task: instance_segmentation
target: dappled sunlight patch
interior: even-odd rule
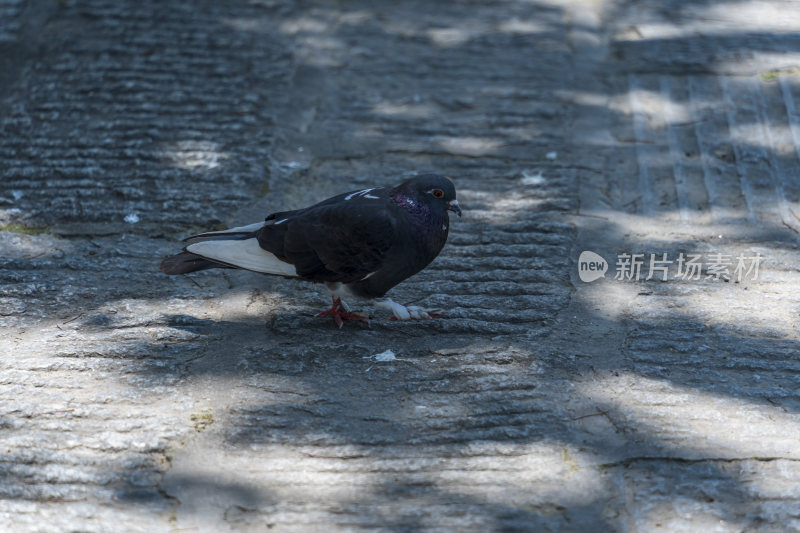
[[[476,30],[465,27],[452,27],[450,28],[443,28],[431,29],[426,32],[428,37],[432,43],[442,47],[450,47],[463,45],[480,33]]]
[[[661,22],[640,23],[637,24],[635,29],[627,28],[615,34],[613,39],[617,42],[636,41],[654,39],[660,39],[679,38],[686,35],[686,31],[683,26]]]
[[[405,116],[418,118],[435,116],[437,109],[433,106],[426,103],[392,102],[384,101],[373,106],[373,113],[385,116]]]
[[[525,20],[515,17],[496,25],[496,29],[502,32],[512,34],[528,34],[545,33],[550,30],[550,26],[539,21],[529,20]]]
[[[782,245],[778,238],[788,231],[764,226],[713,225],[705,227],[705,239],[698,239],[696,226],[677,222],[670,223],[667,229],[662,221],[638,215],[623,214],[609,210],[593,210],[590,217],[577,219],[581,224],[597,225],[596,229],[612,236],[613,248],[599,243],[588,250],[607,261],[608,270],[600,279],[578,283],[575,297],[603,316],[618,317],[626,306],[632,306],[628,313],[634,320],[667,325],[674,319],[695,320],[720,331],[737,332],[741,335],[771,338],[799,339],[797,311],[800,302],[800,274],[795,270],[800,258],[798,250]],[[634,254],[639,265],[635,268],[630,265]],[[575,256],[577,273],[582,267]],[[687,267],[689,259],[697,263]],[[594,218],[606,220],[596,223]]]
[[[264,320],[270,312],[301,308],[295,302],[295,295],[287,297],[283,292],[271,291],[264,291],[257,289],[253,289],[246,287],[230,289],[214,297],[212,301],[207,301],[208,305],[204,311],[207,317],[218,320],[235,321],[241,321]]]
[[[317,51],[328,51],[326,52],[336,51],[344,53],[347,49],[345,43],[339,39],[331,37],[313,36],[298,37],[298,42],[304,45],[308,48]]]
[[[149,367],[172,366],[185,359],[190,359],[203,353],[203,345],[225,336],[225,324],[236,323],[265,322],[270,313],[285,305],[280,294],[268,292],[232,290],[200,305],[196,298],[146,299],[129,298],[114,300],[90,309],[75,309],[72,314],[58,319],[29,317],[17,333],[0,341],[0,349],[17,354],[19,359],[29,353],[36,365],[45,368],[61,368],[66,360],[115,360],[126,368],[130,363]],[[93,365],[81,362],[78,366]]]
[[[703,290],[684,290],[676,294],[674,298],[680,300],[669,305],[691,312],[693,317],[701,320],[710,327],[715,327],[723,331],[739,332],[748,336],[758,333],[765,338],[775,338],[798,339],[798,319],[797,314],[800,301],[790,295],[798,294],[800,283],[782,283],[777,293],[773,288],[751,285],[748,290],[716,290],[709,280]],[[663,308],[665,303],[653,298],[652,306]],[[654,318],[660,313],[653,313]]]
[[[734,2],[699,4],[687,4],[681,8],[687,17],[691,17],[697,21],[697,26],[702,25],[703,34],[728,34],[732,32],[738,33],[751,28],[764,32],[785,33],[793,33],[797,31],[797,18],[800,14],[797,4],[793,2],[765,2],[739,1]]]
[[[604,280],[590,283],[580,282],[576,298],[583,302],[598,315],[611,319],[632,318],[652,324],[661,324],[667,329],[673,320],[694,320],[716,330],[749,336],[758,335],[768,338],[798,339],[797,309],[800,301],[792,296],[800,292],[800,283],[781,283],[778,287],[766,282],[759,283],[748,280],[744,285],[721,280],[705,279],[707,273],[702,274],[701,279],[671,279],[666,282],[658,280],[647,282],[643,281],[648,274],[647,267],[643,269],[641,281],[615,279],[615,265],[611,262]],[[636,312],[630,311],[632,305]],[[763,278],[769,277],[762,273]]]
[[[434,28],[425,30],[425,35],[432,44],[444,48],[448,48],[465,45],[471,41],[494,34],[524,35],[541,34],[547,33],[550,28],[540,21],[515,17],[494,23],[476,21],[456,26],[441,28]]]
[[[323,33],[329,31],[331,24],[320,16],[306,15],[286,20],[280,24],[279,29],[282,33],[289,35],[295,35],[301,33],[305,34],[312,33]]]
[[[594,281],[590,283],[579,282],[578,290],[573,297],[599,318],[617,321],[624,319],[630,304],[637,296],[640,289],[633,283],[616,282],[612,279],[603,281]],[[609,265],[609,272],[605,273],[605,278],[613,278],[613,265]],[[646,312],[640,307],[641,312]]]
[[[16,232],[0,231],[0,255],[4,262],[11,261],[26,262],[36,260],[42,262],[53,256],[61,258],[67,254],[72,253],[75,247],[70,241],[56,238],[50,235],[32,235]]]
[[[560,442],[541,442],[521,444],[492,442],[475,442],[460,450],[459,457],[446,460],[439,467],[439,471],[432,476],[441,485],[451,485],[460,487],[459,492],[485,498],[490,493],[490,499],[514,506],[538,505],[548,502],[566,506],[585,505],[604,497],[607,482],[602,471],[596,467],[601,462],[597,456]],[[502,478],[501,487],[497,486]]]
[[[227,290],[218,294],[212,291],[203,294],[202,305],[198,305],[198,300],[190,298],[172,298],[167,300],[145,299],[126,299],[107,304],[96,310],[96,314],[108,317],[107,325],[110,329],[137,326],[154,326],[163,324],[171,328],[183,326],[187,330],[210,333],[215,332],[217,322],[228,321],[239,322],[265,319],[268,313],[289,304],[280,293],[241,288]]]
[[[463,223],[474,221],[479,221],[497,225],[508,224],[530,219],[532,213],[536,213],[549,205],[549,199],[546,194],[536,194],[536,186],[526,186],[529,190],[524,187],[520,187],[521,190],[503,190],[493,191],[464,188],[459,188],[458,194],[461,205],[466,207]],[[459,231],[457,225],[454,231]]]
[[[435,142],[442,148],[451,153],[455,154],[475,156],[487,155],[497,151],[502,147],[502,143],[498,139],[485,137],[463,136],[441,136],[435,138]]]
[[[552,512],[557,507],[588,505],[606,497],[608,481],[596,458],[560,442],[528,444],[489,442],[475,442],[455,453],[442,454],[441,449],[384,449],[344,443],[325,447],[251,444],[245,451],[229,448],[225,462],[227,475],[237,484],[268,487],[273,498],[285,502],[325,502],[322,511],[363,502],[379,506],[392,494],[404,498],[425,497],[432,505],[466,497],[482,505],[492,505]],[[263,460],[253,465],[250,452],[256,449]],[[214,474],[213,470],[201,473]]]
[[[629,522],[633,531],[659,531],[682,532],[726,533],[732,531],[746,530],[744,521],[732,517],[730,505],[725,502],[714,503],[710,496],[702,494],[703,490],[698,488],[696,497],[671,494],[669,498],[654,498],[652,491],[664,491],[669,489],[663,486],[666,480],[653,480],[654,486],[645,488],[640,486],[643,495],[632,494],[632,517]],[[713,493],[716,483],[710,484],[705,491]],[[690,485],[690,481],[686,479],[685,484]],[[647,498],[641,497],[647,494]]]
[[[600,228],[604,223],[609,225],[604,229],[616,237],[622,237],[626,240],[638,239],[651,243],[670,245],[685,243],[693,243],[697,246],[708,247],[738,247],[751,243],[770,247],[775,246],[782,250],[787,249],[778,243],[791,235],[785,226],[769,224],[738,224],[739,221],[745,221],[747,214],[743,207],[730,206],[722,211],[721,222],[699,226],[695,223],[682,221],[672,217],[678,209],[663,212],[661,217],[625,212],[618,209],[603,207],[582,209],[576,220],[591,229],[589,225]]]
[[[230,158],[230,154],[222,150],[220,144],[212,141],[183,140],[175,142],[165,146],[162,151],[162,156],[167,163],[175,167],[193,171],[204,171],[216,169],[221,166],[224,162]]]
[[[628,495],[627,508],[630,523],[637,531],[739,531],[751,529],[752,524],[764,521],[779,524],[786,530],[795,530],[800,523],[797,517],[797,500],[800,495],[796,481],[800,471],[799,461],[765,458],[745,458],[738,460],[676,461],[664,459],[650,461],[638,460],[630,464],[623,476]]]
[[[673,381],[620,372],[616,375],[576,383],[575,392],[601,406],[620,429],[631,434],[633,439],[639,439],[649,443],[646,455],[657,457],[668,455],[688,459],[711,458],[800,458],[800,416],[768,403],[718,394],[680,385]]]
[[[336,10],[325,10],[313,14],[305,15],[289,19],[282,22],[278,28],[281,33],[292,38],[297,51],[297,55],[304,63],[321,67],[334,67],[340,64],[348,55],[359,51],[348,45],[340,38],[333,36],[334,32],[342,23],[341,18],[343,14]]]
[[[688,103],[675,101],[671,96],[663,91],[650,90],[638,84],[637,78],[630,78],[630,89],[628,94],[634,114],[634,120],[640,115],[655,127],[663,127],[667,125],[675,125],[688,122],[692,120]],[[667,110],[662,114],[641,111],[646,110]],[[647,139],[638,139],[643,143]]]

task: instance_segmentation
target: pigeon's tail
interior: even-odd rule
[[[176,255],[165,257],[160,264],[160,270],[166,274],[175,275],[213,268],[235,268],[235,265],[230,265],[211,260],[195,253],[185,251]],[[253,238],[258,230],[262,228],[266,223],[261,222],[245,226],[232,228],[220,231],[207,232],[185,238],[184,242],[195,243],[209,241],[219,241],[240,240]]]
[[[191,243],[186,247],[186,251],[192,255],[209,260],[213,262],[231,267],[269,274],[293,277],[297,277],[297,272],[293,264],[280,259],[275,255],[264,249],[260,245],[257,237],[248,238],[203,240]]]
[[[184,274],[195,271],[213,268],[231,268],[226,265],[215,262],[190,252],[183,252],[178,254],[166,257],[162,261],[160,265],[160,269],[164,274],[173,275]]]
[[[244,269],[262,273],[293,277],[298,276],[294,265],[283,260],[261,247],[259,243],[258,231],[270,222],[261,222],[252,225],[196,235],[185,239],[188,243],[184,252],[164,259],[160,268],[165,274],[181,274],[209,268],[233,268]]]

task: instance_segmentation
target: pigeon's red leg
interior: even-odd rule
[[[341,328],[344,320],[353,320],[365,322],[369,325],[369,319],[366,315],[356,312],[350,312],[346,311],[339,297],[332,296],[332,306],[330,309],[320,312],[317,316],[321,317],[324,316],[332,316],[334,319],[338,327]]]
[[[330,309],[318,313],[317,317],[332,316],[339,327],[342,327],[343,322],[341,317],[339,316],[342,310],[340,298],[332,296],[332,305]]]

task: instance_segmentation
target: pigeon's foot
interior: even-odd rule
[[[370,322],[367,314],[360,312],[352,312],[346,304],[338,297],[332,296],[332,307],[329,309],[321,312],[316,316],[320,317],[327,316],[332,316],[334,320],[339,328],[343,327],[344,320],[353,320],[365,322],[369,325]]]
[[[402,321],[411,320],[425,320],[435,318],[439,318],[443,316],[443,310],[439,309],[427,309],[417,306],[405,306],[397,303],[390,299],[375,300],[375,306],[388,310],[394,315],[389,320],[398,320]]]

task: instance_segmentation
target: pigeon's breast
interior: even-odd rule
[[[431,261],[439,254],[447,239],[449,222],[446,218],[437,218],[433,220],[428,219],[416,225],[416,232],[414,232],[417,247],[425,265]]]
[[[423,260],[424,266],[436,257],[443,247],[447,239],[449,228],[449,218],[446,213],[437,213],[427,205],[420,203],[403,207],[407,214],[410,228],[410,234],[418,253]]]
[[[381,297],[391,288],[425,268],[439,253],[444,245],[448,235],[449,221],[446,213],[442,216],[436,216],[428,209],[416,209],[412,211],[406,210],[407,224],[402,224],[404,229],[400,231],[395,242],[380,269],[359,281],[349,285],[350,289],[359,296],[372,298]]]

